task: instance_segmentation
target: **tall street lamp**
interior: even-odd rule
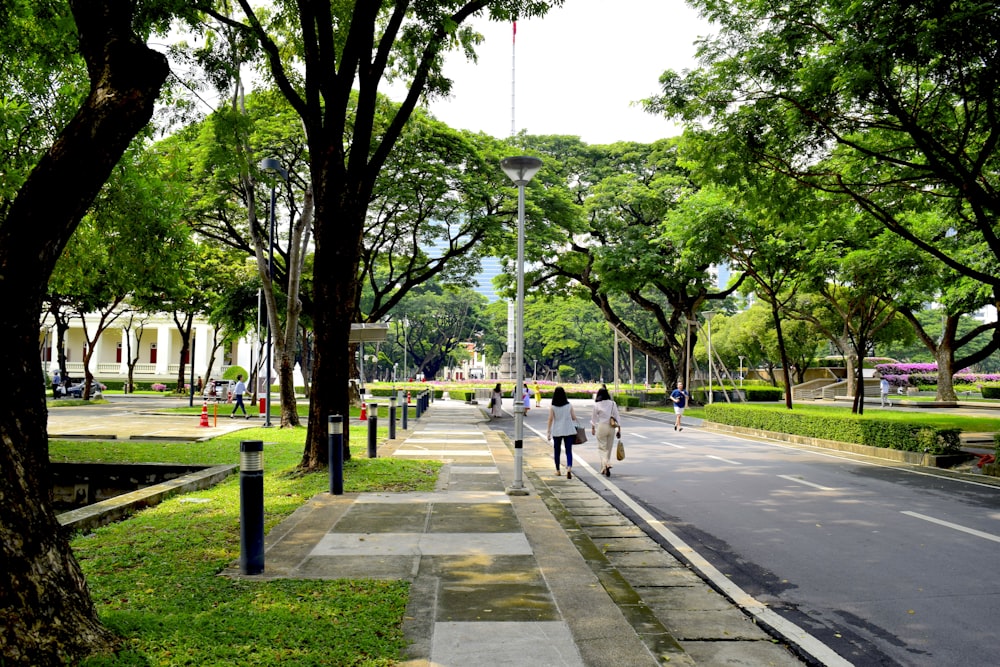
[[[265,363],[266,369],[266,387],[265,422],[263,426],[267,428],[271,427],[271,387],[272,381],[271,377],[272,357],[272,333],[269,316],[265,319],[267,340],[266,342],[267,356]],[[275,182],[272,180],[270,199],[270,214],[268,239],[269,243],[268,276],[269,281],[272,285],[272,296],[273,292],[274,239],[276,230],[275,214],[276,198]],[[280,175],[284,181],[288,182],[288,173],[276,158],[264,158],[259,165],[263,171],[273,171]]]
[[[407,351],[408,351],[407,330],[409,326],[409,322],[407,317],[404,317],[403,322],[404,344],[404,351],[403,370],[404,382],[409,382]]]
[[[501,162],[501,168],[518,188],[517,253],[517,277],[515,341],[515,355],[516,381],[514,406],[515,418],[515,471],[513,483],[507,490],[507,495],[528,495],[523,485],[523,448],[524,404],[520,399],[523,395],[524,385],[524,249],[525,187],[542,166],[542,161],[536,157],[526,156],[504,158]]]
[[[712,311],[705,311],[703,315],[707,323],[707,340],[708,362],[709,384],[708,403],[713,404],[713,387],[712,383],[713,369],[712,348],[711,339],[711,321],[716,313]]]

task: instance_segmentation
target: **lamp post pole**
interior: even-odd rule
[[[743,368],[743,364],[745,357],[744,355],[739,355],[740,365],[740,386],[742,389],[743,385],[744,373]]]
[[[271,370],[273,362],[272,351],[272,329],[269,316],[265,319],[267,339],[266,343],[267,351],[265,363],[266,373],[265,423],[262,425],[266,428],[271,427]],[[274,243],[276,221],[275,213],[276,199],[276,189],[274,181],[272,181],[270,199],[269,239],[268,276],[269,283],[273,283]],[[289,175],[276,158],[265,158],[260,163],[260,169],[274,171],[287,181]]]
[[[404,382],[409,382],[407,353],[408,349],[407,330],[409,325],[408,318],[404,317],[403,323],[404,343],[404,355],[403,372]]]
[[[525,187],[541,167],[542,163],[540,159],[528,156],[506,157],[501,162],[501,168],[518,188],[517,249],[517,279],[515,341],[516,386],[514,396],[515,436],[515,467],[513,484],[506,490],[508,495],[528,495],[523,485],[523,452],[524,406],[522,399],[524,388],[524,249]]]
[[[713,404],[713,387],[712,383],[713,369],[712,348],[711,337],[711,321],[715,314],[713,311],[706,311],[703,314],[707,323],[707,340],[709,385],[708,396],[708,403]]]

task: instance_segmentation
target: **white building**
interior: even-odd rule
[[[128,358],[130,349],[133,358],[137,357],[133,379],[137,383],[164,383],[172,388],[176,384],[180,363],[180,351],[183,346],[180,332],[169,314],[162,313],[143,317],[141,338],[134,323],[130,330],[126,330],[127,322],[121,318],[114,323],[98,338],[95,351],[90,362],[90,373],[100,381],[125,381],[128,377]],[[259,363],[259,352],[250,340],[245,339],[216,349],[210,376],[219,379],[230,365],[237,365],[249,371],[254,363]],[[75,380],[84,378],[84,355],[87,343],[83,323],[79,317],[73,317],[65,337],[66,372]],[[212,351],[214,327],[205,320],[196,320],[192,328],[194,339],[193,368],[194,376],[208,380],[208,361]],[[53,347],[58,343],[54,323],[49,318],[42,321],[39,336],[39,346],[43,368],[50,378],[58,366],[58,355]],[[185,379],[190,380],[192,370],[190,350],[185,357]],[[88,315],[87,330],[92,332],[96,329],[97,315]],[[297,382],[302,381],[296,370]],[[272,378],[276,378],[276,373],[272,370]]]

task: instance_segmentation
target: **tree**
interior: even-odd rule
[[[15,67],[3,67],[4,88],[14,100],[22,90],[62,107],[77,105],[46,150],[37,134],[30,169],[5,175],[0,220],[0,274],[18,279],[0,281],[0,305],[7,314],[0,341],[5,353],[0,361],[3,384],[0,417],[0,476],[4,499],[0,515],[0,555],[4,565],[0,587],[0,610],[5,630],[0,636],[0,655],[11,664],[59,664],[111,646],[114,637],[99,622],[83,577],[53,511],[46,486],[47,449],[45,397],[37,355],[38,319],[49,278],[66,244],[128,145],[152,117],[154,101],[169,72],[166,57],[147,47],[135,31],[148,25],[149,16],[138,16],[135,4],[118,0],[86,3],[70,0],[75,32],[63,5],[7,3],[1,52],[17,58]],[[47,73],[80,66],[75,51],[81,55],[91,85],[84,96],[51,99]],[[53,104],[39,106],[41,115]],[[55,51],[65,59],[51,57]]]
[[[735,0],[721,3],[694,1],[720,29],[716,37],[705,41],[700,50],[705,68],[680,75],[667,71],[661,78],[662,94],[648,101],[648,109],[693,123],[708,120],[712,134],[725,134],[742,145],[742,158],[821,190],[849,196],[859,208],[954,271],[990,286],[995,303],[1000,293],[1000,237],[997,233],[997,213],[1000,209],[1000,125],[995,121],[1000,111],[1000,61],[996,56],[1000,17],[992,5],[975,0],[856,3],[841,0],[788,4]],[[937,233],[910,212],[938,207],[953,226],[948,234]]]
[[[345,414],[349,406],[350,326],[357,314],[360,249],[375,181],[421,97],[448,93],[449,81],[441,74],[442,56],[447,48],[463,48],[471,57],[478,35],[461,25],[472,16],[487,10],[492,19],[505,21],[542,15],[563,0],[449,0],[426,4],[402,0],[386,6],[382,3],[337,3],[326,0],[300,1],[286,11],[257,15],[246,0],[239,1],[244,21],[204,7],[216,20],[234,27],[261,45],[272,80],[300,117],[308,139],[310,177],[315,203],[315,262],[313,266],[315,341],[308,437],[302,460],[303,469],[327,464],[326,419],[329,414]],[[380,86],[387,76],[407,80],[407,94],[385,129],[376,127]]]
[[[49,286],[82,322],[86,345],[83,357],[85,375],[83,396],[87,399],[93,378],[90,361],[99,339],[129,307],[129,301],[148,304],[157,303],[163,294],[173,289],[190,254],[188,230],[180,220],[181,201],[172,184],[162,177],[162,165],[154,154],[134,148],[119,162],[88,215],[73,236],[57,265]]]
[[[469,288],[445,285],[436,280],[412,290],[395,314],[398,319],[406,318],[409,324],[405,336],[395,336],[395,343],[406,346],[407,365],[414,368],[414,374],[422,374],[428,379],[436,378],[442,367],[448,365],[454,354],[472,339],[481,317],[486,298]]]
[[[581,291],[600,309],[608,323],[636,348],[655,361],[665,382],[672,384],[685,366],[688,323],[705,304],[721,301],[738,288],[739,282],[720,291],[714,284],[709,268],[723,257],[720,235],[707,226],[695,233],[687,222],[684,206],[696,190],[686,169],[677,162],[677,140],[663,140],[650,145],[623,143],[606,146],[586,146],[572,137],[527,137],[522,140],[542,155],[547,167],[531,182],[530,217],[538,217],[530,236],[529,258],[538,268],[528,273],[529,283],[548,292]]]

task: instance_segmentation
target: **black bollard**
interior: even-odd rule
[[[390,440],[394,440],[396,436],[396,400],[395,396],[391,396],[389,400],[389,417],[388,436]]]
[[[414,418],[418,419],[422,416],[423,396],[423,392],[419,392],[416,398],[415,407],[416,413]]]
[[[329,438],[328,447],[329,483],[329,493],[335,495],[343,495],[343,417],[339,415],[328,416],[328,430]]]
[[[240,570],[242,574],[255,575],[264,572],[264,529],[262,441],[240,441]]]
[[[409,395],[404,395],[402,403],[402,429],[405,431],[408,427]]]
[[[369,408],[371,408],[368,420],[368,458],[377,458],[377,445],[376,441],[377,431],[377,421],[378,409],[376,404],[372,403]]]

